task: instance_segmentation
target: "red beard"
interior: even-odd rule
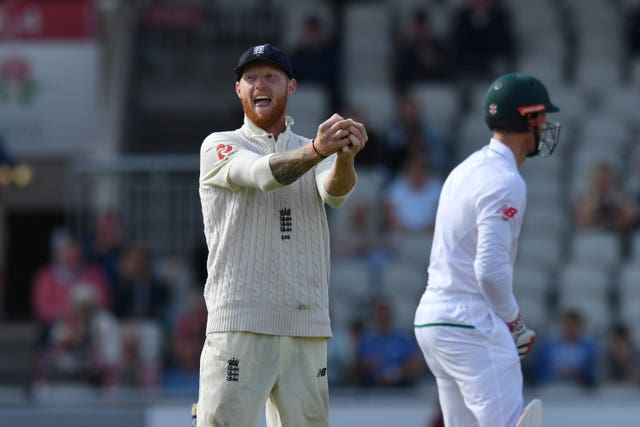
[[[251,122],[263,129],[267,130],[274,126],[285,114],[287,101],[287,95],[279,97],[273,96],[271,100],[271,109],[267,112],[262,112],[258,114],[255,109],[255,106],[252,101],[241,97],[241,101],[244,112]]]

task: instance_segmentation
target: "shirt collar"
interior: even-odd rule
[[[284,132],[279,135],[276,141],[269,137],[271,134],[256,125],[245,115],[243,129],[249,138],[256,138],[264,142],[270,142],[269,146],[273,148],[277,148],[276,151],[282,151],[286,149],[292,132],[291,127],[294,123],[293,117],[287,115],[285,118],[285,123],[286,127]]]
[[[245,114],[244,116],[244,125],[243,127],[247,130],[249,135],[257,137],[262,136],[268,136],[269,134],[268,132],[254,124]],[[294,122],[293,118],[287,115],[285,118],[285,123],[286,127],[285,131],[281,135],[290,133],[290,129]]]
[[[513,151],[506,145],[500,141],[494,138],[491,138],[490,142],[488,147],[490,151],[495,153],[506,159],[514,168],[517,168],[517,163]]]

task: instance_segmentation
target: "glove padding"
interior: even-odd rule
[[[507,324],[514,340],[520,360],[524,359],[531,349],[535,341],[536,333],[527,327],[522,319],[521,313],[519,314],[516,319]]]

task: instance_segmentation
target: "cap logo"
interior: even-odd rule
[[[495,103],[491,103],[489,106],[489,112],[492,116],[493,115],[497,114],[498,108],[496,104]]]
[[[253,54],[257,56],[259,55],[263,55],[265,53],[266,45],[258,45],[260,46],[255,46],[253,50]]]
[[[496,83],[494,86],[494,90],[500,90],[502,87],[502,83],[500,82]]]

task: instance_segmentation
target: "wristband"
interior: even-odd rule
[[[313,149],[317,155],[323,159],[327,158],[327,156],[322,155],[316,148],[314,142],[316,140],[312,139],[312,141],[311,141]]]

